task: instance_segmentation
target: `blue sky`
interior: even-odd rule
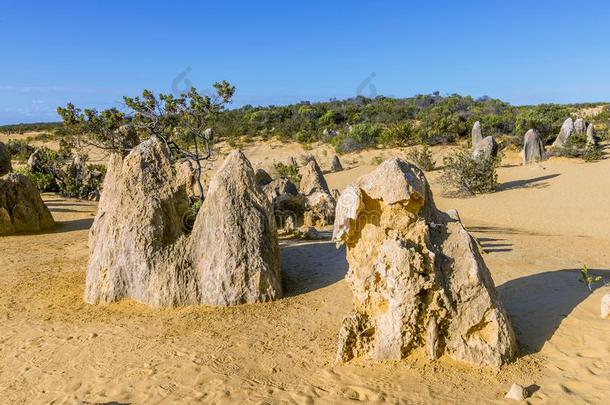
[[[122,95],[136,95],[145,87],[161,93],[182,89],[189,83],[200,89],[209,88],[214,81],[225,79],[238,87],[233,105],[264,105],[378,94],[400,97],[436,91],[477,96],[488,95],[517,104],[610,100],[610,52],[610,2],[604,1],[355,1],[213,1],[66,1],[56,2],[0,0],[0,124],[57,120],[56,107],[71,101],[81,107],[120,107]]]

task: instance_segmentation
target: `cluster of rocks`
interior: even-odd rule
[[[582,134],[586,134],[586,145],[595,145],[596,143],[594,127],[592,123],[587,124],[583,118],[579,118],[574,121],[572,118],[567,118],[562,125],[559,133],[552,145],[555,148],[562,148],[568,146],[570,139],[575,135]]]
[[[85,301],[92,304],[107,303],[127,298],[155,306],[173,306],[195,304],[203,304],[224,306],[272,300],[281,297],[282,292],[277,235],[270,202],[256,183],[254,169],[240,151],[231,152],[209,184],[208,192],[190,234],[183,225],[183,219],[192,213],[185,183],[180,177],[165,145],[155,137],[137,145],[126,157],[114,154],[110,160],[104,188],[89,238],[90,254],[86,278]]]
[[[24,232],[36,232],[54,227],[54,221],[50,212],[43,202],[39,192],[34,184],[25,176],[21,174],[12,173],[11,158],[10,154],[5,145],[0,142],[0,235],[7,235]]]
[[[334,218],[336,201],[315,158],[309,158],[304,166],[299,169],[301,179],[298,187],[286,177],[281,177],[274,179],[263,169],[258,169],[256,173],[257,182],[271,203],[277,226],[282,234],[311,234],[308,229],[314,227],[323,227],[333,224]],[[331,170],[340,170],[341,165],[336,155],[331,164]]]
[[[398,159],[388,159],[373,172],[361,177],[343,191],[338,199],[333,234],[333,239],[339,244],[346,244],[349,267],[347,280],[353,294],[354,311],[344,319],[340,330],[337,361],[345,361],[364,356],[379,360],[404,358],[420,348],[432,360],[444,354],[457,360],[483,366],[500,367],[514,356],[517,347],[515,336],[506,312],[496,293],[494,283],[473,239],[462,225],[456,212],[445,213],[436,209],[428,183],[422,171],[416,167]]]
[[[498,145],[493,136],[483,137],[482,132],[480,121],[476,121],[473,126],[471,133],[472,155],[474,158],[478,158],[489,159],[497,156],[498,152]]]

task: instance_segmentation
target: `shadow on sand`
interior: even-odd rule
[[[565,269],[534,274],[508,281],[496,288],[509,314],[520,344],[527,353],[538,352],[553,335],[561,323],[573,310],[578,305],[590,295],[586,285],[578,281],[580,277],[580,269]],[[590,269],[589,273],[593,275],[600,275],[607,280],[610,275],[610,270]],[[600,283],[592,288],[599,288]]]
[[[288,297],[302,294],[320,289],[333,284],[345,278],[348,270],[348,264],[346,258],[345,245],[338,249],[332,241],[318,241],[314,242],[308,241],[290,241],[281,246],[281,263],[283,279],[284,296]]]
[[[60,233],[77,231],[89,229],[93,224],[94,218],[85,218],[67,221],[63,221],[57,222],[55,228],[51,229],[49,233]]]
[[[503,191],[521,188],[545,188],[549,184],[543,181],[551,179],[561,175],[559,174],[549,174],[551,175],[542,176],[534,178],[521,180],[516,180],[503,183],[498,186],[498,191]]]

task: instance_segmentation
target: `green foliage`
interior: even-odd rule
[[[603,281],[601,276],[594,276],[589,274],[589,270],[587,266],[585,265],[584,264],[580,271],[580,277],[578,281],[585,284],[591,293],[593,284]]]
[[[379,140],[383,128],[377,124],[356,124],[349,129],[332,138],[331,143],[334,147],[337,153],[347,153],[364,149],[376,146]]]
[[[440,181],[446,191],[472,195],[482,193],[489,193],[494,191],[497,187],[497,175],[496,170],[500,163],[500,158],[485,158],[484,156],[474,157],[466,150],[457,150],[443,159],[444,166],[441,173]]]
[[[289,164],[285,164],[281,162],[277,162],[273,164],[274,169],[278,176],[287,178],[298,187],[299,187],[301,179],[301,175],[299,172],[299,167],[294,161]]]
[[[58,191],[56,183],[52,175],[44,173],[31,171],[29,168],[26,167],[16,168],[15,172],[22,174],[27,176],[37,188],[41,192],[47,192]]]
[[[24,162],[27,161],[31,154],[34,152],[35,148],[30,145],[26,142],[21,140],[10,139],[6,144],[6,146],[12,157],[14,159],[20,162]]]
[[[530,129],[536,129],[540,134],[545,144],[553,140],[559,132],[562,124],[571,114],[573,109],[566,105],[550,104],[542,104],[537,106],[519,107],[515,122],[515,129],[516,135],[522,136]]]
[[[61,126],[61,122],[40,122],[38,123],[34,123],[7,125],[0,126],[0,133],[16,133],[21,134],[29,132],[49,131],[58,130]]]
[[[420,133],[416,129],[412,122],[407,121],[390,124],[386,127],[382,129],[379,142],[385,146],[391,147],[402,146],[409,146],[421,143]]]
[[[426,144],[422,147],[416,148],[411,149],[407,154],[407,160],[413,163],[421,169],[425,171],[431,171],[435,169],[435,162],[433,158],[432,153],[430,149]]]

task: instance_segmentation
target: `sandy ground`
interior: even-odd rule
[[[343,278],[347,270],[344,251],[330,242],[282,241],[282,265],[286,297],[276,302],[230,308],[188,307],[176,309],[154,309],[128,300],[103,307],[83,304],[84,271],[88,257],[87,234],[96,208],[94,203],[63,199],[51,194],[43,196],[59,225],[53,233],[0,237],[0,403],[73,403],[77,400],[105,403],[163,404],[167,403],[246,404],[347,404],[507,403],[502,396],[514,381],[530,388],[532,404],[605,403],[610,382],[610,321],[599,319],[599,299],[610,287],[599,287],[591,293],[578,280],[578,269],[584,264],[610,280],[610,270],[606,270],[610,248],[610,159],[588,165],[575,160],[553,160],[534,167],[517,167],[518,156],[509,154],[500,170],[501,190],[493,194],[463,199],[443,198],[436,182],[437,172],[429,173],[437,205],[442,209],[457,208],[466,226],[479,239],[500,295],[508,309],[522,349],[516,361],[497,372],[460,365],[444,357],[431,365],[417,355],[403,361],[377,364],[366,361],[337,366],[333,364],[339,323],[351,308],[351,295]],[[332,156],[331,148],[318,146],[305,152],[300,145],[273,143],[269,145],[245,145],[246,152],[256,166],[271,167],[274,160],[286,160],[290,156],[313,152],[326,169]],[[342,158],[348,170],[326,176],[331,187],[340,188],[374,167],[371,163],[376,156],[403,155],[402,150],[368,151]]]

